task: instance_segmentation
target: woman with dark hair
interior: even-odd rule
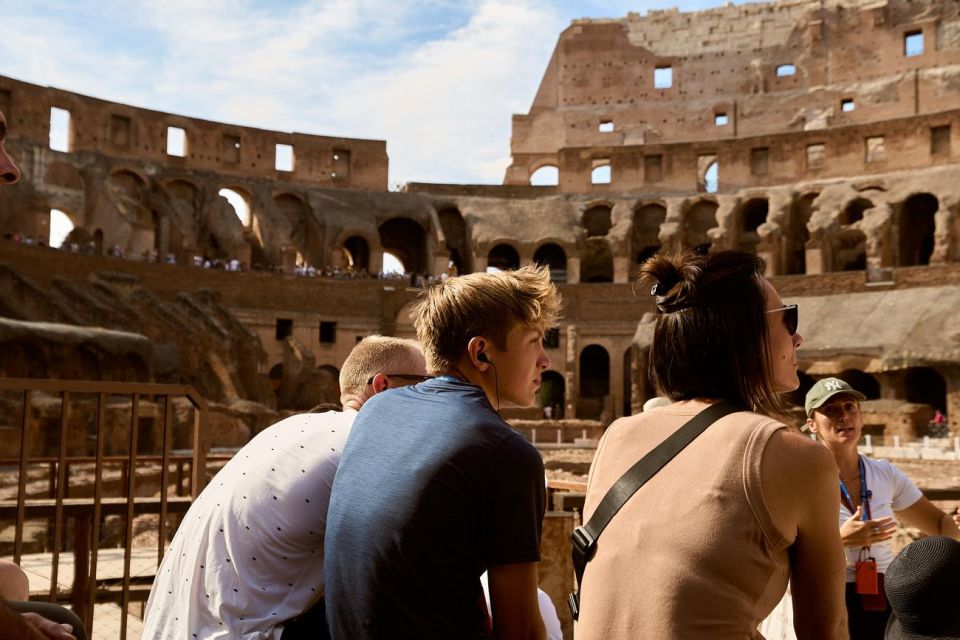
[[[584,516],[586,522],[609,489],[635,463],[697,414],[721,400],[745,408],[716,420],[632,496],[608,523],[582,578],[577,640],[628,638],[685,639],[694,638],[762,638],[756,628],[779,601],[791,579],[797,638],[847,638],[843,593],[844,558],[835,521],[839,502],[832,459],[813,442],[775,417],[783,414],[777,394],[798,387],[796,350],[803,341],[797,330],[797,306],[784,305],[773,286],[763,277],[764,261],[747,254],[729,251],[701,256],[689,252],[674,256],[657,255],[641,268],[641,285],[655,297],[657,317],[650,355],[650,375],[658,393],[674,403],[619,420],[610,426],[600,444],[590,474]]]

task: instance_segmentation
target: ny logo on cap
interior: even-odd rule
[[[832,380],[824,382],[824,388],[827,390],[838,390],[842,389],[842,385],[841,381],[837,380]]]

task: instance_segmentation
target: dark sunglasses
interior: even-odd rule
[[[798,307],[796,304],[792,304],[773,309],[767,310],[765,313],[783,312],[782,320],[786,329],[791,336],[795,335],[798,329],[798,324],[799,320],[798,315]]]
[[[417,383],[433,379],[435,377],[428,375],[406,374],[395,374],[385,373],[384,375],[390,378],[394,378],[413,381]],[[367,385],[371,385],[375,377],[376,376],[372,376],[367,380]]]

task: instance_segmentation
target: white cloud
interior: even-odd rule
[[[720,0],[657,0],[637,3],[626,0],[466,0],[303,0],[298,3],[256,3],[251,0],[141,0],[85,4],[54,0],[39,0],[6,10],[0,48],[0,72],[28,81],[173,113],[278,130],[387,140],[391,163],[391,182],[419,181],[499,183],[510,160],[510,114],[527,112],[558,37],[571,18],[582,16],[622,16],[629,10],[644,10],[678,4],[687,10],[720,4]]]

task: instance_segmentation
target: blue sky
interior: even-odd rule
[[[85,2],[58,0],[14,0],[5,4],[0,42],[0,74],[107,99],[190,116],[285,131],[387,140],[391,185],[412,182],[500,183],[509,161],[510,115],[527,112],[558,36],[573,18],[621,17],[632,11],[678,7],[685,11],[720,6],[723,0],[524,0],[277,0],[272,2],[232,0],[140,0]]]

